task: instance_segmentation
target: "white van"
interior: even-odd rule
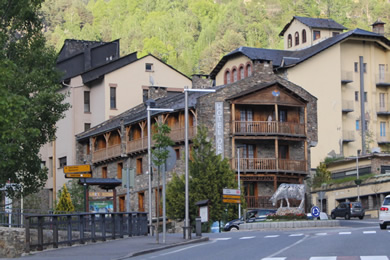
[[[379,216],[379,225],[381,229],[386,229],[388,224],[389,226],[390,224],[390,195],[389,195],[387,196],[386,196],[380,209]]]

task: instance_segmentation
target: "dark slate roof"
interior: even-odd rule
[[[84,52],[85,48],[91,48],[102,45],[106,44],[108,42],[93,41],[89,41],[73,39],[66,39],[59,53],[57,60],[59,62],[65,59],[67,59],[74,56]]]
[[[258,60],[271,60],[274,68],[286,68],[300,63],[316,55],[338,43],[345,40],[350,37],[375,39],[390,47],[390,41],[382,35],[372,32],[360,29],[355,29],[326,39],[312,46],[299,50],[290,51],[282,50],[268,49],[245,47],[241,47],[224,56],[210,74],[210,78],[214,79],[219,71],[226,63],[231,58],[238,55],[244,55],[253,61]]]
[[[87,139],[90,137],[98,135],[121,127],[121,121],[123,120],[123,125],[129,125],[146,119],[147,115],[145,104],[141,104],[120,114],[80,134],[76,135],[76,139],[79,141]],[[171,108],[175,110],[175,111],[184,110],[185,105],[184,102],[184,93],[177,93],[179,94],[169,97],[161,98],[156,100],[156,107],[161,108]],[[188,108],[195,107],[198,97],[209,94],[205,92],[188,92]],[[151,116],[163,113],[158,111],[151,111]]]
[[[294,20],[295,19],[306,25],[311,28],[325,29],[338,30],[346,30],[347,28],[338,23],[331,19],[304,17],[294,16],[291,21],[287,24],[285,26],[281,32],[280,32],[279,36],[283,36],[285,32],[290,26],[291,24]]]
[[[101,77],[106,74],[116,70],[131,63],[138,60],[137,57],[137,52],[135,52],[120,58],[98,67],[90,69],[81,75],[83,80],[83,83],[86,84]]]

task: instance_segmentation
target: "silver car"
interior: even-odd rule
[[[387,196],[386,196],[380,209],[379,216],[379,225],[381,229],[386,229],[388,224],[389,226],[390,224],[390,195],[389,195]]]

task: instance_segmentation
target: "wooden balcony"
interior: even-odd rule
[[[121,144],[115,144],[117,145],[109,146],[109,147],[97,150],[92,153],[92,161],[95,162],[106,160],[111,158],[120,157],[121,155]]]
[[[275,206],[273,206],[271,201],[270,200],[271,196],[245,196],[245,198],[247,206],[248,209],[253,208],[275,208]]]
[[[231,129],[233,134],[238,135],[292,135],[297,136],[295,135],[304,136],[305,134],[305,126],[304,124],[288,122],[266,121],[233,121]]]
[[[140,152],[146,150],[147,150],[148,142],[147,136],[145,137],[134,140],[129,141],[127,142],[126,153],[131,153]],[[173,128],[169,134],[169,136],[173,142],[184,142],[185,136],[185,128],[176,128],[178,129]],[[188,128],[188,138],[191,139],[195,136],[196,132],[196,126],[193,126]],[[153,148],[154,144],[154,142],[152,139],[151,141],[151,145]]]
[[[302,172],[306,172],[306,164],[307,164],[305,160],[292,160],[286,159],[264,158],[240,158],[240,172],[244,172],[248,171],[250,172],[273,171],[285,171]],[[234,170],[238,170],[238,159],[234,158],[232,160],[233,162],[232,167]]]

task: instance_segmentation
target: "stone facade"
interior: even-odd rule
[[[0,227],[0,257],[3,258],[14,258],[19,257],[24,253],[25,245],[25,229],[21,228],[12,228]]]

